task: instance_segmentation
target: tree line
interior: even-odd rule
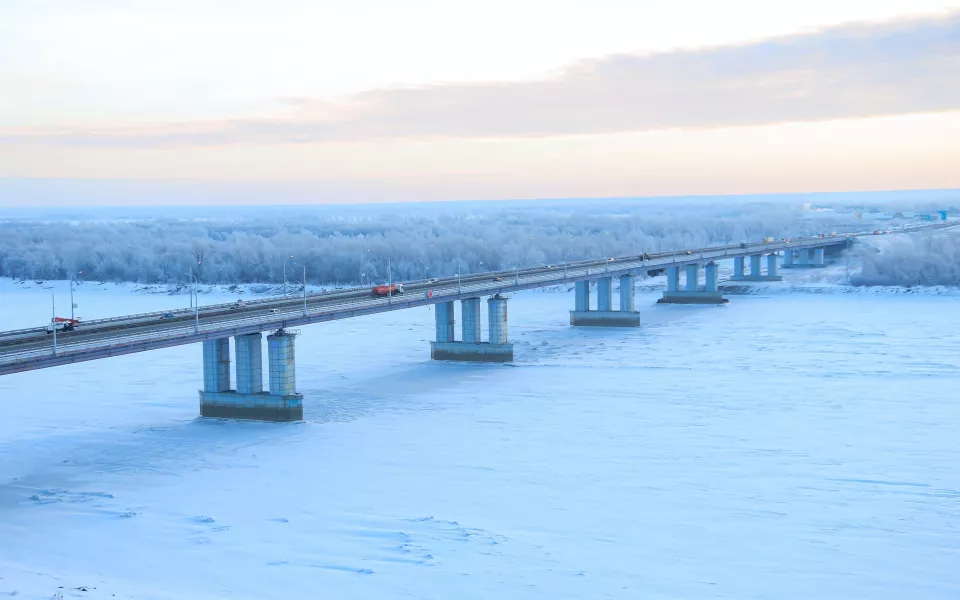
[[[853,211],[810,213],[797,204],[727,202],[684,204],[671,202],[637,203],[598,200],[548,206],[533,204],[519,206],[477,203],[408,207],[371,207],[361,210],[327,207],[294,211],[245,210],[238,216],[161,216],[148,218],[20,219],[0,222],[0,276],[33,280],[71,279],[169,284],[187,282],[194,275],[211,284],[294,282],[301,279],[304,267],[309,284],[368,284],[387,280],[404,281],[489,271],[504,270],[581,260],[753,241],[769,236],[781,238],[833,230],[844,231],[858,227]]]

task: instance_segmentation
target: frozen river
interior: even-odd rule
[[[960,329],[957,297],[793,294],[735,297],[723,307],[654,306],[655,294],[637,295],[644,326],[635,330],[569,328],[572,294],[529,292],[510,300],[510,328],[518,362],[511,366],[441,364],[428,361],[434,312],[425,308],[306,327],[297,341],[299,391],[305,394],[305,423],[275,424],[199,420],[200,347],[190,346],[0,378],[0,595],[50,599],[62,585],[64,597],[107,598],[555,599],[560,598],[957,598],[960,594]],[[102,290],[87,313],[156,310],[187,299]],[[16,290],[3,296],[5,314],[48,314],[43,294]]]

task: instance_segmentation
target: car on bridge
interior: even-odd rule
[[[159,319],[164,320],[173,319],[174,317],[173,313],[164,313]]]

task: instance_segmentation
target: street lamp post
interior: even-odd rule
[[[607,272],[608,270],[608,261],[606,256],[603,250],[605,238],[609,233],[605,231],[600,238],[600,250],[601,258],[604,262],[604,271]]]
[[[363,268],[363,249],[361,248],[358,259],[359,274],[358,285],[363,288],[363,275],[364,277]]]
[[[191,273],[186,274],[193,279],[193,295],[196,296],[195,302],[193,304],[195,315],[195,329],[194,333],[197,334],[199,333],[199,303],[198,292],[197,287],[199,283],[199,279]]]
[[[302,267],[302,275],[303,297],[303,316],[307,317],[307,302],[306,279],[306,273],[305,266],[301,263],[293,263]]]
[[[458,294],[462,293],[461,280],[461,267],[459,251],[457,253],[457,267],[458,289]]]
[[[283,296],[285,297],[287,294],[287,290],[286,267],[286,263],[287,259],[285,256],[283,263]],[[294,258],[292,254],[289,258]]]
[[[74,300],[74,284],[75,282],[74,277],[71,276],[70,283],[70,291],[71,313],[71,320],[75,320],[75,314],[74,310],[76,307]]]
[[[56,356],[57,352],[57,328],[56,317],[55,300],[55,296],[54,292],[51,292],[52,308],[52,316],[51,323],[53,338],[53,355]]]
[[[430,275],[429,257],[433,254],[429,249],[428,251],[427,260],[425,260],[424,277],[429,279]],[[429,247],[434,249],[434,244],[430,244]]]

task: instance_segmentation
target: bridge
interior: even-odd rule
[[[668,278],[660,303],[726,303],[718,284],[717,260],[734,260],[733,281],[779,281],[779,269],[825,267],[826,257],[850,245],[856,235],[803,238],[593,260],[407,283],[403,295],[373,296],[369,287],[271,298],[249,302],[212,305],[194,309],[134,315],[87,321],[72,331],[47,334],[46,327],[0,332],[0,376],[9,374],[193,343],[203,343],[203,390],[199,391],[201,416],[279,420],[301,420],[303,395],[296,393],[294,327],[428,305],[436,305],[436,339],[431,344],[431,359],[510,363],[515,358],[508,337],[507,299],[504,294],[533,288],[569,284],[575,285],[575,304],[569,318],[572,326],[636,327],[641,323],[634,304],[634,278],[664,271]],[[267,336],[269,387],[265,392],[262,379],[262,332],[273,332]],[[481,336],[481,298],[488,296],[488,341]],[[454,301],[461,301],[461,337],[455,338]],[[231,387],[231,363],[229,338],[235,339],[235,387]],[[614,309],[613,278],[619,279],[619,300]],[[949,226],[944,223],[914,228],[909,231]],[[591,303],[591,283],[595,281],[596,301]]]

